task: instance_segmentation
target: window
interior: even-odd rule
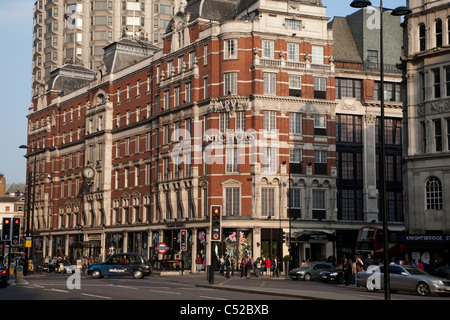
[[[313,189],[312,192],[312,204],[313,218],[316,219],[322,219],[326,218],[325,197],[325,190],[319,189]]]
[[[450,119],[446,119],[447,129],[447,151],[450,151]]]
[[[315,77],[314,80],[314,98],[321,99],[326,99],[326,78]]]
[[[419,50],[421,51],[425,50],[426,46],[426,28],[424,24],[420,24],[419,27]]]
[[[378,51],[374,50],[367,50],[367,63],[370,65],[367,67],[372,68],[378,68]]]
[[[288,43],[287,46],[287,60],[292,61],[299,61],[299,44],[295,43]]]
[[[193,83],[189,82],[185,84],[185,103],[187,103],[191,102],[192,96],[192,84]]]
[[[262,40],[262,58],[274,59],[274,41],[264,40]]]
[[[225,215],[228,216],[239,216],[240,214],[240,188],[236,187],[232,188],[225,188]]]
[[[277,148],[273,147],[264,147],[263,158],[263,172],[276,172],[277,170]]]
[[[399,83],[388,82],[384,82],[384,101],[395,101],[400,102],[402,101],[401,94],[401,84]],[[380,82],[376,81],[375,83],[374,94],[374,99],[377,100],[381,100]]]
[[[302,26],[302,22],[301,20],[285,19],[285,29],[292,30],[297,30],[297,31],[301,30]]]
[[[289,132],[292,133],[297,134],[301,134],[302,132],[301,122],[302,120],[301,113],[290,112],[289,115]]]
[[[235,122],[236,128],[236,132],[242,132],[246,130],[246,124],[245,111],[235,112],[236,116],[236,120]]]
[[[336,84],[335,97],[336,99],[340,99],[344,97],[350,97],[358,99],[356,100],[361,100],[361,80],[349,79],[336,78]]]
[[[336,120],[336,142],[341,142],[362,143],[362,116],[342,115],[337,115]]]
[[[319,175],[327,175],[327,151],[325,150],[315,150],[314,153],[314,174]]]
[[[266,131],[272,131],[272,132],[276,131],[276,111],[263,111],[263,130]]]
[[[425,81],[425,76],[424,72],[420,72],[419,74],[420,88],[420,101],[423,102],[424,102],[426,98],[425,91],[426,93]],[[449,95],[448,85],[447,88],[447,95]],[[448,74],[447,79],[449,79],[450,74],[449,76]]]
[[[227,95],[236,95],[237,93],[237,73],[233,72],[234,73],[225,73],[224,76],[224,94]]]
[[[314,64],[323,64],[324,62],[324,48],[321,46],[314,46],[313,44],[312,49],[312,54],[311,59],[312,57],[311,63]]]
[[[292,96],[301,97],[302,86],[301,77],[300,75],[295,75],[291,74],[290,76],[289,74],[289,96]]]
[[[426,124],[425,122],[421,122],[421,126],[422,142],[422,152],[424,153],[428,152],[426,151],[427,147],[427,139],[426,128]]]
[[[442,21],[441,19],[437,19],[435,23],[435,27],[436,47],[438,47],[442,46],[443,35],[442,34]]]
[[[275,214],[275,190],[274,188],[270,188],[262,187],[261,190],[261,213],[262,217],[273,217]]]
[[[440,82],[440,69],[436,69],[432,71],[433,77],[433,97],[435,98],[439,98],[441,97]]]
[[[230,39],[224,41],[224,59],[237,59],[237,51],[238,53],[237,46],[237,39]]]
[[[325,135],[327,134],[326,129],[327,128],[326,123],[327,122],[326,115],[323,115],[318,114],[314,115],[314,134],[317,135]]]
[[[239,172],[239,150],[236,146],[226,147],[226,172],[229,173],[235,173]]]
[[[445,82],[446,81],[445,85],[446,91],[446,96],[449,97],[450,97],[450,67],[446,67],[445,70],[446,78]]]
[[[442,190],[442,186],[441,182],[438,178],[434,177],[430,177],[426,182],[426,186],[425,190],[426,194],[426,209],[429,210],[442,210],[443,208]]]
[[[207,99],[208,97],[208,77],[206,77],[202,80],[204,80],[204,99]]]
[[[219,131],[222,133],[224,133],[228,131],[229,127],[229,114],[228,112],[224,112],[219,114]]]
[[[301,189],[299,188],[290,188],[289,197],[289,208],[295,208],[300,209],[301,207]]]
[[[434,131],[435,145],[435,149],[437,152],[442,151],[442,131],[441,120],[439,119],[435,119],[437,120],[433,120]]]
[[[263,88],[264,94],[276,94],[276,73],[270,73],[264,72],[263,79],[263,84],[264,82]]]

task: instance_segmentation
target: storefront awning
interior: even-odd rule
[[[321,231],[307,230],[301,230],[292,232],[291,233],[292,242],[299,242],[320,243],[324,243],[332,241],[335,241],[335,236],[333,233],[329,233]]]

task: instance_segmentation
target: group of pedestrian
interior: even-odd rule
[[[249,256],[245,258],[240,262],[239,266],[241,278],[259,277],[263,277],[264,274],[274,277],[280,277],[280,268],[279,261],[276,257],[272,260],[269,258],[259,257],[255,259]],[[222,255],[220,259],[220,274],[228,278],[235,275],[234,274],[236,263],[235,259],[229,256],[225,257]]]
[[[345,285],[355,284],[355,281],[357,273],[363,271],[367,270],[369,266],[376,264],[376,261],[372,258],[370,254],[368,254],[364,261],[359,256],[355,256],[353,260],[345,257],[343,263],[343,278]]]

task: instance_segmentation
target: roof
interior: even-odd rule
[[[347,17],[334,17],[332,21],[328,25],[328,29],[332,29],[334,43],[333,44],[333,56],[335,61],[344,62],[363,63],[363,60],[360,55],[353,36],[347,21]]]

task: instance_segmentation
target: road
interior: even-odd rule
[[[316,281],[305,282],[282,278],[265,278],[241,279],[238,275],[228,279],[217,274],[212,285],[208,283],[205,275],[165,276],[154,275],[140,280],[129,277],[107,277],[100,279],[93,279],[85,274],[75,275],[47,273],[25,277],[26,282],[19,285],[13,284],[4,289],[0,289],[0,300],[32,301],[49,302],[51,308],[57,306],[66,306],[61,301],[89,301],[89,304],[104,306],[104,302],[109,301],[106,308],[96,308],[97,312],[109,312],[113,316],[117,316],[115,307],[123,306],[122,301],[131,306],[130,312],[137,310],[164,310],[170,320],[175,316],[183,315],[212,317],[213,313],[216,319],[218,315],[229,316],[258,315],[262,316],[282,313],[292,308],[313,307],[321,313],[335,312],[336,308],[327,308],[327,303],[332,302],[331,306],[352,309],[365,305],[364,303],[384,300],[384,293],[368,293],[365,289]],[[416,306],[423,302],[443,300],[446,304],[450,299],[437,296],[421,297],[414,293],[391,293],[391,300],[408,301]],[[69,308],[73,308],[73,304],[69,303]],[[60,301],[56,305],[53,301]]]

